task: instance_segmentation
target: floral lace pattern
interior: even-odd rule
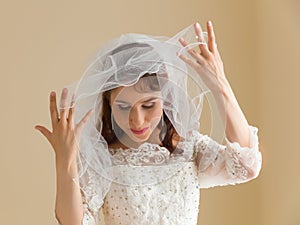
[[[257,128],[250,126],[250,142],[252,148],[242,147],[237,143],[232,143],[226,139],[226,145],[221,145],[205,135],[196,134],[198,137],[195,146],[195,150],[197,153],[196,163],[198,166],[198,170],[202,189],[204,188],[242,183],[248,181],[257,177],[261,168],[262,158],[258,148],[258,143]]]
[[[109,149],[112,154],[113,154],[114,164],[120,164],[127,165],[125,164],[136,166],[146,165],[150,165],[163,164],[168,158],[170,154],[168,150],[165,148],[158,145],[148,143],[144,143],[137,149]]]
[[[119,168],[123,168],[123,171],[134,171],[141,176],[135,179],[140,180],[144,177],[156,177],[158,182],[156,184],[139,186],[129,185],[124,185],[113,181],[104,199],[96,193],[97,186],[102,184],[105,180],[99,178],[95,172],[91,171],[87,168],[85,175],[89,182],[88,187],[81,187],[82,190],[85,213],[83,225],[99,225],[97,213],[102,205],[105,222],[107,224],[124,224],[137,225],[148,224],[150,220],[155,224],[168,225],[179,224],[196,225],[199,207],[200,188],[206,188],[216,186],[241,183],[254,178],[258,175],[261,168],[261,154],[258,149],[258,145],[257,128],[250,126],[251,140],[251,148],[242,147],[237,143],[231,143],[226,138],[226,145],[221,145],[207,136],[195,131],[191,134],[190,139],[179,143],[178,148],[183,150],[181,154],[170,154],[166,148],[156,145],[147,143],[142,145],[137,149],[109,149],[114,157],[114,163]],[[163,170],[172,171],[173,175],[160,180],[161,174]],[[172,163],[181,167],[167,167]],[[126,177],[125,174],[120,175]]]
[[[189,141],[184,142],[180,142],[177,147],[175,151],[171,154],[167,148],[160,146],[156,144],[147,143],[143,143],[139,148],[135,149],[120,149],[122,148],[114,149],[110,148],[109,150],[113,157],[113,165],[123,165],[140,166],[161,165],[171,163],[183,162],[188,161],[192,161],[194,156],[193,155],[194,153],[191,147],[191,142]]]

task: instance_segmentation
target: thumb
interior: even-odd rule
[[[51,134],[51,132],[46,128],[42,126],[36,125],[34,128],[42,133],[50,143],[51,145],[51,138],[50,140]]]

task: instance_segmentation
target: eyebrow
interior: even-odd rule
[[[150,98],[142,102],[143,103],[149,102],[155,100],[159,98],[157,97],[154,97]],[[118,103],[130,104],[131,103],[121,100],[116,100],[117,104]]]

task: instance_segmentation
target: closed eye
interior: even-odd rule
[[[117,105],[120,110],[126,111],[131,109],[131,106],[126,104],[119,104]]]
[[[151,103],[143,104],[142,106],[143,108],[148,109],[153,108],[155,106],[155,102],[149,102]]]

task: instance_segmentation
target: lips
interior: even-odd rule
[[[132,129],[129,129],[135,134],[140,135],[145,133],[148,129],[148,127],[138,130]]]

